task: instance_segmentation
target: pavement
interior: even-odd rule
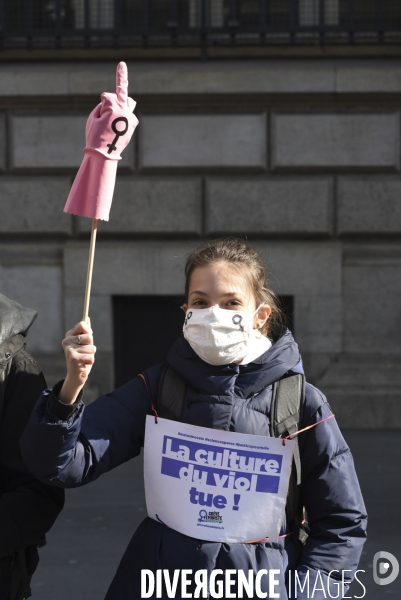
[[[33,600],[103,600],[124,551],[134,531],[146,514],[141,456],[114,470],[88,486],[66,491],[66,505],[56,524],[48,535],[48,545],[41,550],[41,562],[32,582]],[[391,552],[401,564],[401,431],[343,431],[344,436],[351,448],[369,516],[368,540],[365,545],[359,568],[365,571],[358,575],[367,592],[356,582],[352,585],[347,597],[363,597],[367,600],[401,599],[401,575],[390,585],[376,585],[373,580],[373,557],[377,551]]]

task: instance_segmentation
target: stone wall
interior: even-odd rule
[[[110,222],[100,223],[90,310],[99,354],[89,387],[88,398],[109,390],[113,383],[113,348],[111,298],[113,294],[180,294],[183,287],[182,267],[185,255],[202,237],[235,234],[249,239],[263,254],[275,292],[295,297],[296,337],[302,352],[309,379],[326,393],[341,425],[352,428],[401,428],[400,352],[401,224],[400,130],[401,64],[397,61],[323,61],[325,60],[129,63],[130,94],[138,100],[137,112],[140,122],[134,140],[121,159]],[[81,317],[91,220],[66,215],[61,211],[82,156],[85,120],[103,90],[114,91],[114,63],[97,63],[2,64],[0,70],[0,292],[40,311],[29,337],[29,349],[40,358],[51,384],[63,375],[64,367],[59,345],[65,331]]]

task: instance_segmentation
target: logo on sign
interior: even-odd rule
[[[221,524],[223,522],[223,518],[222,517],[218,511],[211,511],[207,512],[206,510],[203,510],[199,511],[199,517],[198,522],[205,523],[217,523]]]

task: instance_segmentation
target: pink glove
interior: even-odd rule
[[[120,153],[127,146],[138,123],[137,119],[133,113],[136,104],[128,95],[127,65],[122,61],[117,65],[116,80],[116,93],[102,93],[101,102],[89,115],[86,126],[86,146],[84,150],[85,155],[71,189],[65,207],[63,211],[71,214],[108,221],[115,183],[118,160],[122,159]]]

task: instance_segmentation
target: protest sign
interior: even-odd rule
[[[195,426],[160,418],[156,422],[151,415],[146,419],[144,469],[147,510],[150,517],[186,535],[199,539],[221,542],[245,542],[267,538],[271,541],[277,541],[284,514],[293,454],[293,442],[287,441],[284,446],[281,439],[230,432]]]

